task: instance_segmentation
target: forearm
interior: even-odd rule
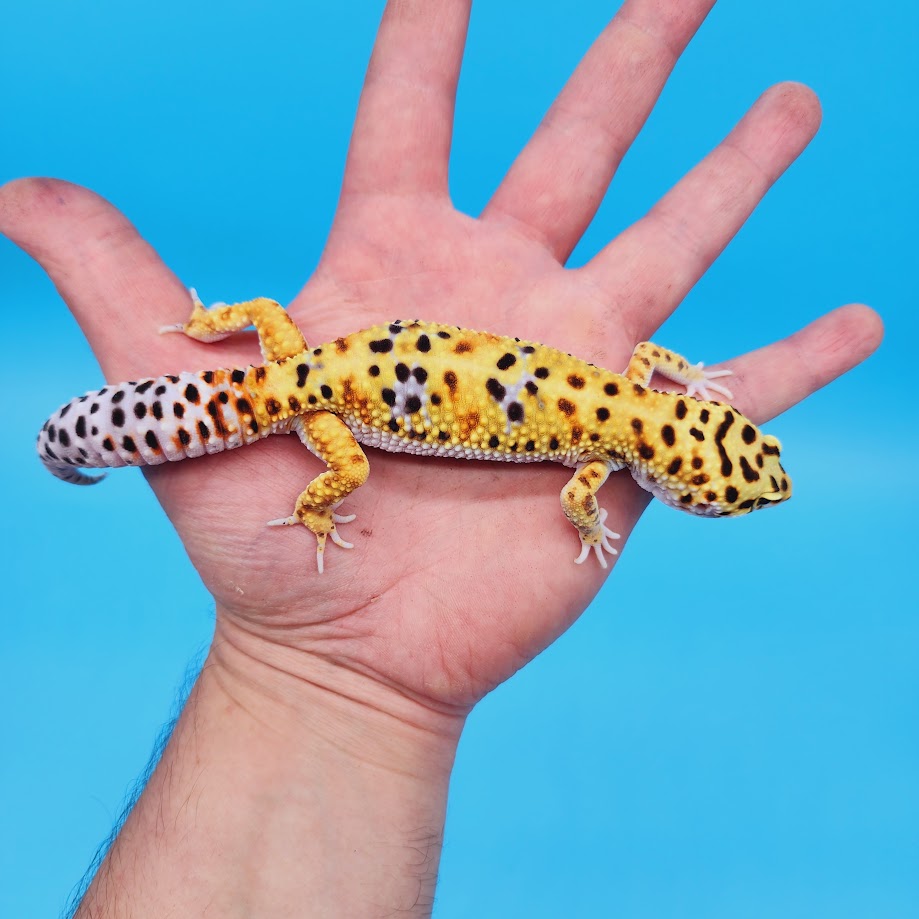
[[[87,892],[76,916],[255,915],[265,917],[302,915],[367,917],[380,914],[426,915],[430,912],[440,853],[448,781],[460,725],[456,717],[432,713],[394,714],[389,699],[380,705],[363,683],[366,678],[347,672],[329,680],[324,661],[318,664],[318,681],[252,658],[244,642],[228,641],[219,634],[158,766]]]

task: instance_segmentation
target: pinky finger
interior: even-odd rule
[[[865,306],[856,304],[839,308],[821,317],[789,337],[766,347],[749,353],[726,364],[733,372],[732,383],[735,393],[733,404],[756,423],[765,422],[786,410],[865,360],[879,345],[883,335],[882,321],[876,312]]]

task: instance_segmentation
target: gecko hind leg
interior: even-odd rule
[[[671,381],[679,383],[686,387],[686,395],[699,398],[706,401],[710,400],[709,390],[730,399],[734,398],[731,391],[721,384],[712,381],[732,374],[731,370],[705,370],[702,362],[693,365],[685,358],[674,352],[650,342],[642,342],[636,345],[624,375],[631,381],[647,387],[655,371]]]
[[[267,361],[275,361],[301,353],[307,349],[306,341],[285,309],[276,301],[266,298],[259,298],[230,305],[222,303],[215,304],[209,309],[204,306],[195,290],[190,289],[193,306],[188,322],[161,327],[160,333],[183,333],[197,341],[208,343],[221,340],[251,325],[256,328],[263,357]]]
[[[304,445],[327,465],[327,470],[312,480],[298,498],[292,516],[269,521],[267,526],[285,526],[303,524],[317,537],[317,567],[320,574],[324,572],[324,555],[327,538],[342,548],[351,549],[352,545],[341,538],[336,529],[336,524],[352,522],[357,515],[339,515],[336,510],[347,496],[366,481],[369,473],[369,464],[361,448],[344,422],[330,412],[320,411],[296,418],[290,430],[297,433]]]
[[[599,508],[595,495],[614,467],[602,461],[596,460],[578,466],[574,474],[561,493],[561,503],[565,515],[578,531],[582,546],[580,554],[575,560],[575,564],[581,564],[593,550],[602,568],[608,567],[604,551],[616,556],[618,550],[610,543],[610,539],[619,539],[620,535],[605,526],[607,511]]]

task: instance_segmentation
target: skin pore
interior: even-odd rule
[[[214,642],[161,760],[88,889],[77,916],[321,916],[427,915],[433,898],[451,767],[466,716],[477,701],[539,653],[580,615],[608,575],[597,566],[575,566],[571,528],[557,508],[567,471],[551,465],[500,468],[461,461],[426,461],[374,452],[370,457],[374,487],[361,490],[357,526],[371,534],[317,577],[302,532],[264,530],[303,486],[305,453],[296,438],[276,438],[241,450],[145,473],[217,605]],[[816,132],[821,112],[812,91],[794,83],[767,90],[723,141],[644,216],[575,270],[564,267],[681,52],[712,6],[713,0],[628,0],[591,47],[478,218],[457,212],[450,203],[447,174],[456,86],[469,16],[469,0],[401,0],[386,7],[362,94],[335,220],[318,267],[288,309],[309,340],[318,342],[406,314],[543,341],[611,369],[623,369],[636,342],[652,336]],[[188,294],[181,282],[115,207],[86,189],[55,180],[25,178],[0,188],[0,230],[42,264],[73,311],[110,380],[136,378],[211,364],[244,365],[254,359],[250,341],[232,338],[212,348],[155,331],[188,318]],[[850,304],[821,317],[791,337],[728,362],[735,405],[756,423],[767,421],[863,360],[881,340],[880,319],[868,308]],[[649,499],[627,475],[613,475],[600,494],[621,549]],[[131,324],[112,321],[127,311]]]

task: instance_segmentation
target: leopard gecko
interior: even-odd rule
[[[735,516],[784,501],[791,495],[791,483],[780,462],[780,444],[729,405],[709,400],[709,390],[730,399],[731,393],[715,380],[730,371],[710,371],[648,341],[637,345],[624,374],[614,373],[542,344],[448,325],[400,320],[359,331],[311,349],[282,305],[265,298],[206,309],[192,290],[193,309],[188,323],[163,328],[203,342],[213,342],[254,324],[265,361],[249,368],[186,372],[107,386],[66,403],[46,422],[38,437],[39,458],[54,475],[74,484],[99,482],[77,468],[159,464],[233,449],[276,433],[293,433],[328,467],[302,491],[290,516],[269,522],[269,526],[304,524],[317,538],[317,565],[321,574],[327,537],[342,548],[352,548],[336,530],[355,516],[336,513],[343,500],[368,479],[369,464],[360,444],[393,452],[514,462],[555,461],[576,470],[561,492],[561,507],[581,538],[580,564],[592,551],[605,569],[606,553],[617,554],[596,494],[610,473],[626,467],[639,485],[670,506],[702,516]],[[661,392],[648,388],[654,371],[686,387],[686,393]]]

